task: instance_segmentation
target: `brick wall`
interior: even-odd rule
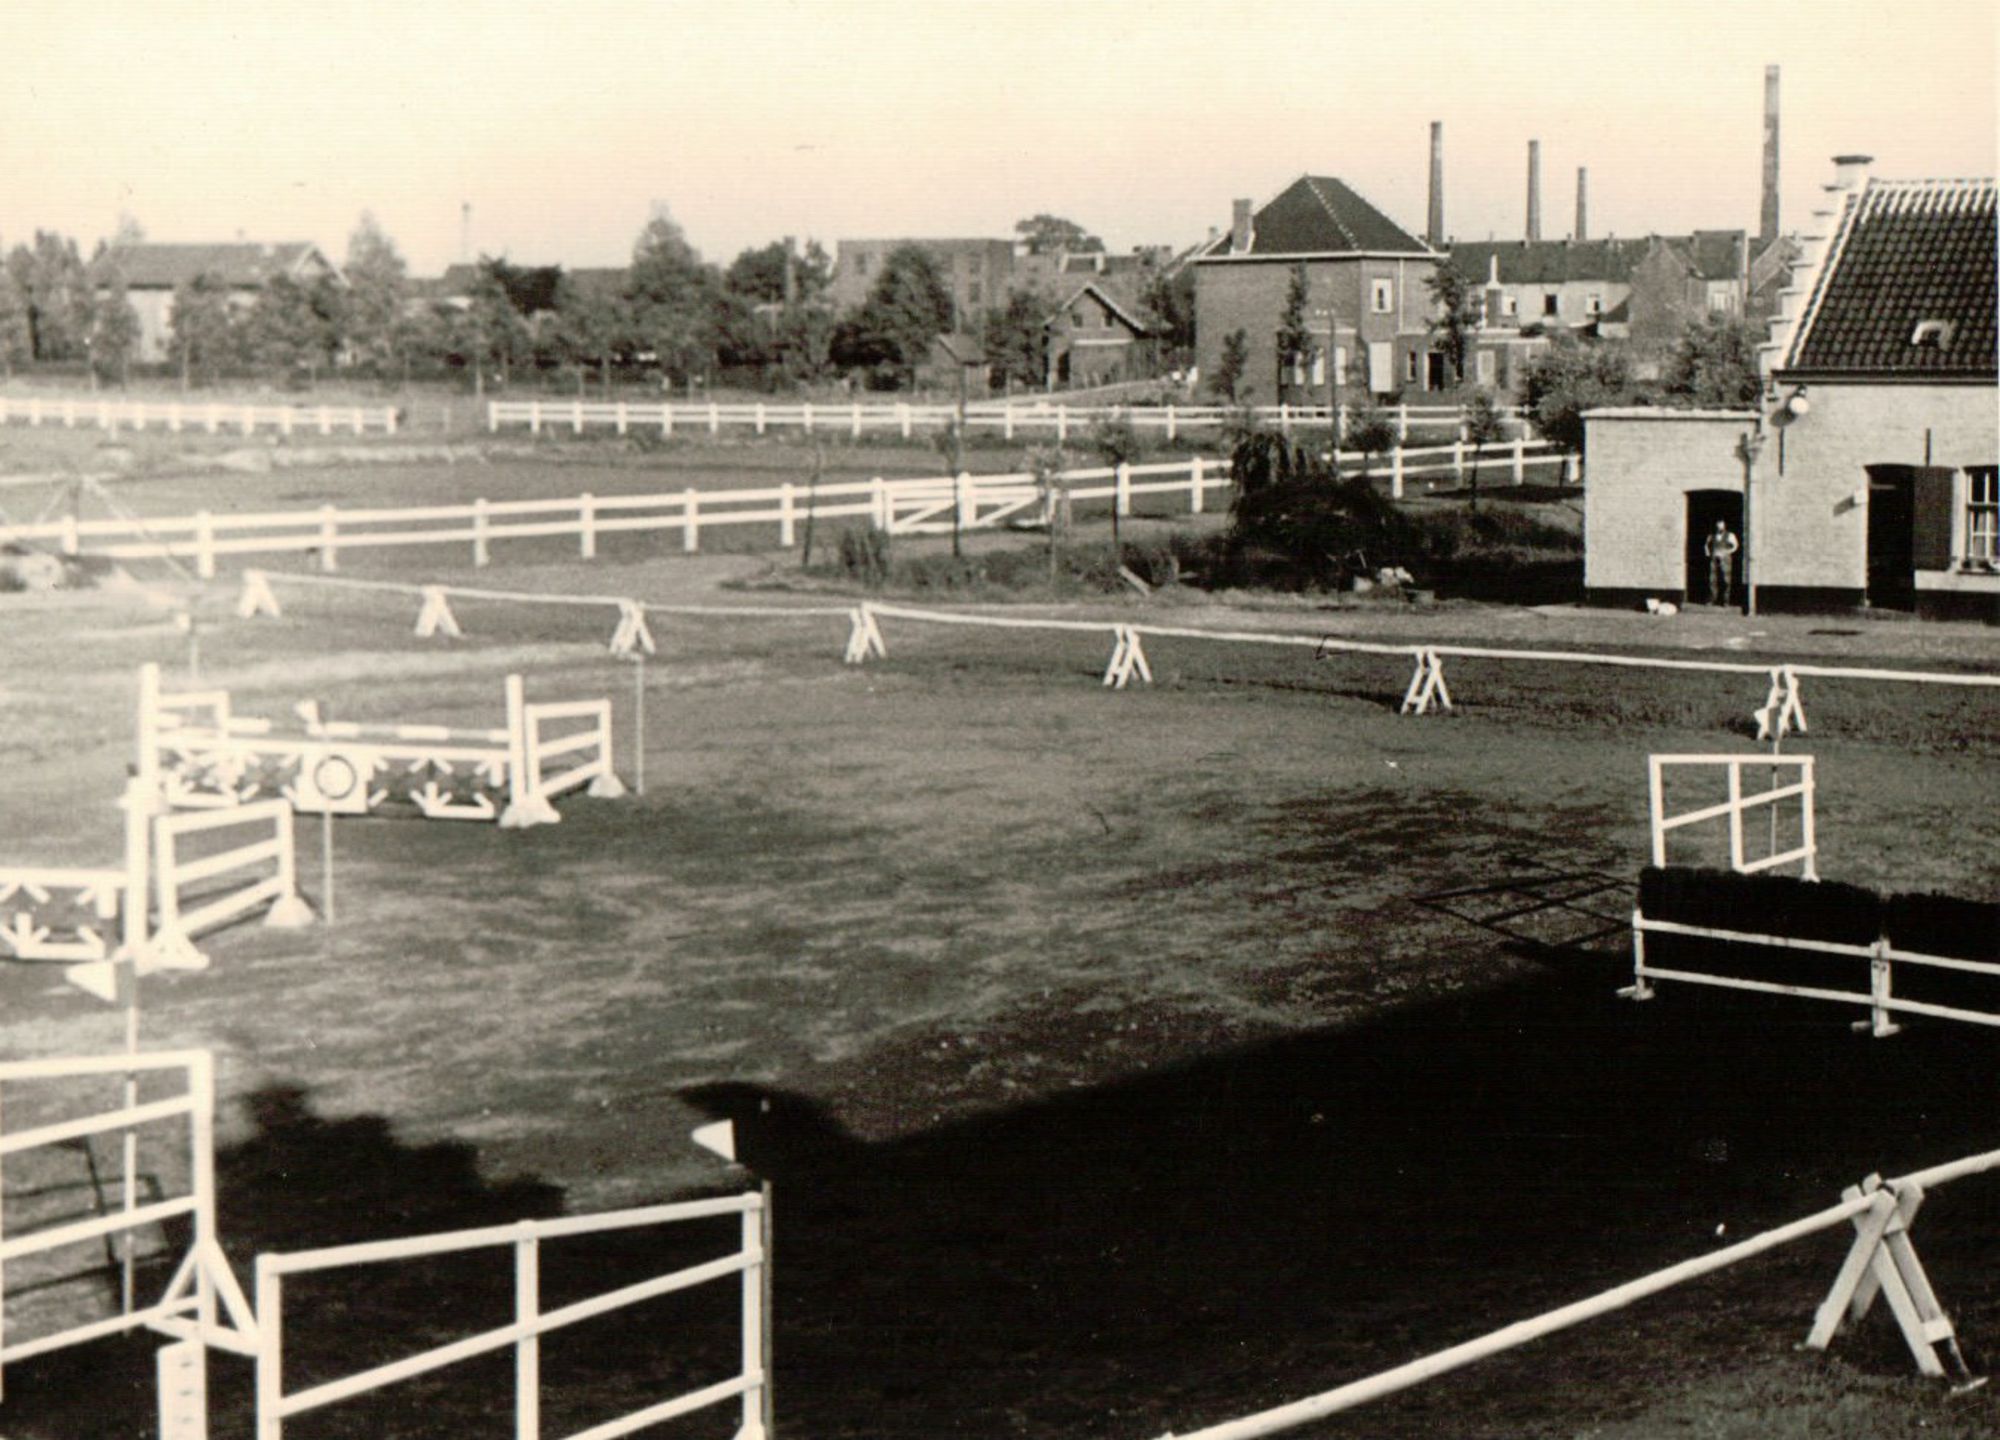
[[[1307,329],[1324,342],[1330,309],[1338,343],[1350,366],[1365,360],[1369,342],[1390,342],[1396,350],[1393,384],[1403,384],[1403,354],[1411,337],[1426,336],[1432,306],[1425,281],[1434,267],[1430,261],[1356,258],[1308,262]],[[1249,337],[1249,359],[1244,378],[1256,403],[1276,403],[1281,399],[1313,401],[1324,399],[1324,383],[1278,394],[1276,339],[1296,262],[1277,259],[1199,265],[1196,270],[1196,359],[1205,380],[1215,374],[1225,337],[1240,327]],[[1387,313],[1377,313],[1372,306],[1374,281],[1391,283],[1391,305]],[[1343,388],[1350,383],[1350,375],[1342,375]]]

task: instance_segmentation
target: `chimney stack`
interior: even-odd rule
[[[471,206],[469,201],[462,201],[461,209],[460,263],[465,264],[470,262]]]
[[[1587,220],[1587,167],[1579,167],[1577,171],[1576,192],[1575,239],[1580,242],[1588,239]]]
[[[1765,72],[1761,202],[1759,233],[1760,240],[1767,243],[1778,236],[1780,223],[1779,202],[1779,65],[1766,65]]]
[[[782,296],[784,304],[789,307],[797,302],[797,275],[795,259],[795,236],[783,236],[783,265]]]
[[[1527,196],[1526,215],[1526,239],[1531,242],[1540,240],[1540,213],[1539,190],[1540,168],[1540,149],[1538,140],[1529,140],[1528,147]]]
[[[1837,191],[1849,191],[1861,189],[1867,182],[1869,169],[1874,157],[1861,154],[1849,154],[1832,157],[1836,170],[1836,177],[1833,188]]]
[[[1433,248],[1441,247],[1444,241],[1443,187],[1444,183],[1443,162],[1442,123],[1434,121],[1430,127],[1430,160],[1426,242]]]
[[[1230,253],[1235,254],[1248,253],[1253,238],[1252,215],[1252,199],[1238,198],[1233,203],[1233,214]]]

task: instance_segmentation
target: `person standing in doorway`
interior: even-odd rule
[[[1709,562],[1708,585],[1708,600],[1711,605],[1726,606],[1730,604],[1734,559],[1740,547],[1738,537],[1729,530],[1725,521],[1717,519],[1713,532],[1705,540],[1705,552]]]

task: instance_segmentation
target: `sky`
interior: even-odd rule
[[[434,274],[468,248],[526,264],[621,265],[654,206],[662,204],[708,260],[781,237],[1001,236],[1038,211],[1071,217],[1121,251],[1140,244],[1188,245],[1228,222],[1233,197],[1266,201],[1303,172],[1339,175],[1414,234],[1424,227],[1430,122],[1444,124],[1446,231],[1465,239],[1523,234],[1527,141],[1541,141],[1543,236],[1570,232],[1577,167],[1588,166],[1592,235],[1757,227],[1765,65],[1782,67],[1782,220],[1803,226],[1839,152],[1872,153],[1882,177],[1994,175],[2000,0],[1149,0],[702,0],[479,0],[97,0],[7,0],[5,30],[12,74],[0,97],[0,245],[52,228],[90,248],[130,213],[153,240],[315,240],[339,261],[361,212],[371,211],[419,274]]]

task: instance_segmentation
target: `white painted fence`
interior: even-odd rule
[[[740,1365],[734,1375],[570,1435],[567,1440],[610,1440],[709,1407],[736,1401],[741,1409],[735,1440],[764,1440],[770,1432],[770,1384],[767,1355],[770,1213],[767,1194],[754,1193],[625,1211],[258,1257],[255,1288],[259,1327],[256,1379],[258,1440],[281,1440],[289,1419],[481,1355],[512,1348],[515,1358],[514,1434],[522,1440],[538,1440],[542,1436],[540,1341],[551,1332],[661,1296],[739,1275],[741,1288]],[[495,1248],[512,1251],[516,1318],[507,1325],[297,1391],[285,1390],[283,1340],[286,1281],[302,1274]],[[546,1241],[730,1215],[741,1216],[739,1247],[721,1258],[544,1311],[541,1302],[541,1244]]]
[[[173,968],[204,969],[209,961],[192,943],[199,936],[262,909],[266,927],[295,928],[311,923],[312,913],[298,893],[292,803],[279,799],[221,809],[159,815],[154,821],[154,878],[158,919],[152,943],[157,965],[171,955]],[[186,843],[195,836],[245,829],[255,832],[247,842],[238,841],[236,848],[189,856]],[[229,876],[233,888],[217,887],[216,880]]]
[[[115,559],[191,559],[200,578],[214,578],[221,558],[251,554],[314,554],[323,570],[335,570],[342,551],[418,545],[470,545],[475,565],[487,565],[495,542],[538,537],[575,537],[581,558],[595,558],[599,537],[622,533],[679,533],[683,552],[696,553],[704,530],[746,525],[777,526],[779,546],[792,549],[807,520],[860,519],[885,530],[933,534],[951,527],[937,518],[956,502],[969,528],[990,528],[1022,514],[1031,504],[1032,475],[1011,474],[862,481],[740,489],[697,489],[630,495],[581,495],[542,500],[474,501],[467,505],[295,510],[158,517],[65,518],[0,527],[0,542],[52,543],[65,554],[93,554]],[[1135,494],[1186,495],[1190,514],[1208,508],[1208,495],[1232,488],[1227,462],[1197,458],[1118,468],[1079,468],[1062,478],[1072,500],[1106,500],[1127,507]],[[1398,498],[1419,478],[1464,480],[1473,459],[1469,446],[1453,445],[1395,452],[1375,464]],[[1523,484],[1530,469],[1575,483],[1575,457],[1551,450],[1542,442],[1517,441],[1493,448],[1485,463]],[[1359,457],[1341,457],[1350,474],[1359,470]]]
[[[1310,1397],[1200,1429],[1167,1436],[1164,1440],[1255,1440],[1361,1406],[1808,1237],[1848,1225],[1855,1233],[1846,1257],[1814,1318],[1803,1345],[1826,1350],[1842,1329],[1863,1321],[1878,1296],[1886,1302],[1921,1373],[1969,1389],[1982,1383],[1967,1367],[1952,1323],[1941,1305],[1910,1237],[1911,1225],[1926,1194],[1952,1181],[2000,1169],[1999,1149],[1888,1180],[1873,1176],[1844,1192],[1840,1202],[1813,1214],[1462,1343]]]
[[[370,433],[395,434],[398,426],[397,408],[320,405],[255,405],[173,401],[167,402],[118,400],[94,396],[0,396],[0,423],[25,423],[31,425],[89,426],[109,430],[161,427],[171,432],[200,431],[212,434],[232,432],[248,435],[259,430],[274,430],[281,434],[360,435]]]
[[[1792,864],[1802,865],[1802,879],[1816,879],[1814,761],[1810,755],[1656,754],[1648,757],[1652,865],[1664,868],[1668,863],[1668,835],[1674,831],[1722,819],[1727,826],[1730,870],[1745,874],[1759,873]],[[1721,802],[1674,814],[1668,813],[1667,772],[1671,770],[1723,771],[1727,794]],[[1747,853],[1745,818],[1751,811],[1768,808],[1772,814],[1771,845],[1754,859]],[[1788,849],[1776,848],[1781,806],[1788,800],[1797,800],[1797,844]],[[1770,772],[1770,789],[1745,794],[1744,770],[1761,768]],[[1779,770],[1790,770],[1796,777],[1783,785],[1776,783]]]
[[[531,433],[609,428],[621,436],[638,430],[665,436],[690,433],[720,435],[724,429],[752,429],[758,436],[779,429],[861,438],[864,434],[888,431],[904,438],[956,424],[961,413],[957,404],[921,403],[628,402],[550,399],[488,401],[487,420],[490,433],[508,426],[526,426]],[[1273,405],[1242,407],[1211,405],[1109,406],[1042,400],[969,402],[962,413],[968,429],[998,430],[1005,439],[1046,435],[1060,443],[1102,421],[1120,419],[1171,442],[1183,433],[1213,431],[1241,421],[1246,414],[1281,430],[1325,428],[1334,412],[1324,405]],[[1420,427],[1462,430],[1464,417],[1461,407],[1399,405],[1384,412],[1395,420],[1399,441]],[[1336,414],[1344,429],[1348,408],[1342,405]],[[1518,407],[1500,407],[1503,415],[1518,416]]]
[[[172,693],[162,690],[157,664],[141,667],[138,773],[172,808],[225,810],[270,798],[301,814],[372,815],[393,804],[408,804],[426,819],[497,821],[504,828],[524,828],[561,819],[551,802],[561,794],[585,787],[593,797],[614,798],[625,793],[614,772],[609,700],[529,704],[520,675],[506,677],[506,724],[492,729],[463,729],[421,724],[373,725],[322,720],[314,702],[299,707],[304,734],[281,734],[270,719],[235,717],[226,691]],[[549,773],[546,762],[571,756],[566,767]]]

